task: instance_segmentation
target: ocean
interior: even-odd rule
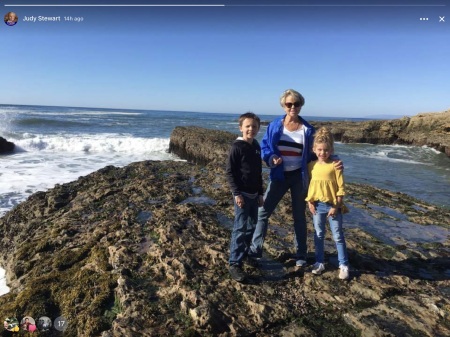
[[[55,185],[72,181],[108,165],[120,167],[136,161],[149,160],[181,160],[174,155],[168,153],[170,134],[176,126],[188,126],[192,125],[238,133],[237,114],[231,114],[166,111],[35,106],[0,105],[0,136],[16,144],[15,153],[8,155],[0,155],[0,217],[35,192],[50,189]],[[437,205],[450,208],[450,159],[433,149],[425,147],[337,143],[335,151],[344,162],[346,181],[363,183],[407,194]],[[307,121],[348,120],[360,121],[365,119],[303,116]],[[272,121],[277,115],[260,115],[262,121]],[[263,125],[257,138],[261,139],[267,127]]]

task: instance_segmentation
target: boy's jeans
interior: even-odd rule
[[[315,244],[315,252],[316,262],[320,263],[324,263],[324,249],[325,227],[327,219],[327,215],[332,205],[328,203],[320,202],[316,202],[316,214],[312,216],[315,230],[314,240]],[[339,265],[343,265],[348,266],[348,258],[345,240],[342,225],[342,212],[339,210],[337,215],[333,218],[328,216],[328,220],[336,246],[338,255]]]
[[[263,207],[260,207],[258,213],[258,220],[252,241],[250,253],[252,256],[261,257],[262,253],[263,245],[267,230],[269,218],[282,198],[290,188],[292,209],[294,221],[294,242],[296,250],[296,258],[306,260],[307,254],[307,232],[305,212],[306,203],[305,202],[305,193],[302,182],[302,175],[299,169],[292,172],[285,172],[285,181],[270,181],[266,193]]]
[[[229,264],[232,265],[234,264],[241,265],[244,258],[248,252],[255,227],[258,217],[258,197],[253,199],[243,196],[245,204],[243,208],[238,207],[234,199],[235,217],[230,246],[230,253]]]

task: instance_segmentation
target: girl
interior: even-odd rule
[[[342,225],[342,215],[344,207],[343,202],[343,197],[345,193],[343,174],[342,170],[336,170],[333,163],[329,158],[333,154],[334,148],[333,137],[329,129],[322,128],[314,135],[313,151],[319,159],[308,164],[309,175],[311,179],[306,200],[309,208],[313,216],[313,220],[315,231],[314,239],[315,245],[315,254],[316,262],[313,267],[312,273],[318,275],[322,273],[325,269],[324,264],[324,249],[325,225],[327,218],[330,226],[337,249],[340,270],[339,275],[339,279],[349,279],[349,274],[348,259],[346,245]]]

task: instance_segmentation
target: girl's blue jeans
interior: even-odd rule
[[[253,199],[243,196],[244,200],[244,204],[243,208],[238,207],[235,200],[234,201],[235,219],[233,229],[231,236],[229,265],[233,265],[234,264],[241,265],[244,258],[247,255],[258,218],[258,197]]]
[[[316,202],[316,214],[312,216],[315,230],[314,240],[315,244],[315,254],[316,262],[320,263],[324,263],[324,251],[325,227],[327,219],[327,215],[332,206],[331,204],[322,202]],[[328,220],[337,249],[339,265],[349,265],[346,244],[343,231],[342,222],[343,217],[340,209],[338,213],[335,217],[328,217]]]

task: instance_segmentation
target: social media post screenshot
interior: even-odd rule
[[[442,336],[449,335],[448,265],[450,217],[450,50],[449,5],[447,1],[405,0],[384,1],[230,0],[44,1],[0,1],[4,23],[0,27],[3,80],[0,84],[0,315],[5,325],[1,335],[74,336],[288,336],[359,336],[367,334]]]

